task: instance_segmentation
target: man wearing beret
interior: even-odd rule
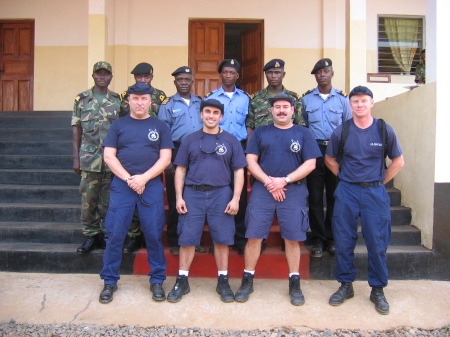
[[[152,65],[144,62],[138,64],[131,72],[134,76],[136,83],[144,83],[153,88],[153,92],[151,95],[151,104],[149,112],[153,117],[157,117],[159,107],[166,97],[164,92],[151,86],[154,75]],[[141,243],[142,234],[137,213],[135,213],[130,229],[125,241],[123,251],[125,253],[131,253],[139,248]],[[124,91],[121,95],[121,105],[120,118],[130,113],[128,91]]]
[[[104,231],[104,220],[108,206],[109,200],[110,183],[112,178],[112,173],[103,160],[102,144],[105,139],[111,123],[119,116],[120,106],[119,95],[107,89],[113,77],[111,65],[107,61],[96,62],[93,68],[94,87],[79,94],[75,99],[71,124],[73,128],[72,138],[73,158],[73,170],[81,176],[80,190],[82,197],[81,222],[83,226],[83,233],[86,237],[85,243],[77,249],[77,254],[85,254],[96,248],[105,248]]]
[[[332,64],[332,60],[325,58],[318,61],[311,72],[315,77],[318,86],[306,92],[302,98],[302,112],[308,128],[314,133],[315,138],[324,157],[328,142],[334,129],[345,121],[351,118],[351,112],[347,97],[344,92],[333,87],[331,82],[334,75]],[[324,162],[324,158],[320,156],[317,160],[315,169],[307,176],[307,184],[309,192],[309,215],[312,237],[311,237],[313,245],[311,252],[311,257],[321,257],[324,249],[332,256],[336,255],[332,230],[332,218],[334,206],[334,192],[337,182],[336,176],[327,168]],[[324,188],[326,192],[326,214],[324,218],[324,205],[323,200]]]
[[[341,305],[345,300],[354,297],[352,283],[355,279],[356,273],[354,261],[354,251],[357,239],[358,220],[361,216],[361,226],[368,253],[368,283],[372,288],[370,299],[375,305],[375,309],[381,314],[389,314],[389,305],[385,297],[383,288],[387,286],[388,280],[388,271],[386,261],[386,253],[391,237],[391,226],[390,199],[384,185],[389,181],[400,171],[404,164],[401,147],[391,126],[371,116],[371,110],[374,104],[372,91],[368,88],[361,85],[353,89],[349,95],[353,118],[345,122],[336,128],[331,136],[326,152],[325,163],[332,172],[340,179],[335,192],[335,204],[332,224],[334,233],[336,252],[336,261],[335,276],[342,286],[329,298],[329,304],[333,306]],[[393,161],[386,169],[385,162],[386,155]]]
[[[300,277],[299,273],[300,257],[300,250],[299,241],[304,241],[309,224],[307,212],[307,200],[308,192],[303,180],[315,167],[316,158],[322,156],[311,131],[305,127],[293,124],[294,105],[297,99],[285,93],[281,93],[268,99],[272,107],[272,114],[274,123],[256,128],[247,146],[246,155],[249,170],[256,179],[253,185],[246,216],[247,229],[246,233],[247,243],[245,249],[245,266],[240,288],[235,295],[235,300],[239,302],[246,302],[253,291],[253,280],[257,263],[260,255],[261,241],[267,238],[276,213],[280,227],[280,231],[285,243],[285,251],[289,272],[289,292],[291,305],[304,305],[304,297],[300,288]]]
[[[165,99],[159,109],[158,118],[164,122],[170,128],[172,139],[174,143],[174,149],[172,153],[172,163],[176,155],[182,141],[190,134],[202,128],[202,121],[200,117],[200,106],[202,99],[198,96],[191,94],[191,89],[193,85],[193,76],[191,68],[184,66],[175,70],[172,74],[177,93],[169,98]],[[174,180],[175,166],[171,164],[165,171],[166,190],[169,208],[167,223],[167,232],[171,254],[178,255],[179,249],[177,228],[178,220],[178,213],[176,209],[176,200]],[[197,251],[202,252],[206,252],[205,248],[198,246]]]
[[[250,98],[248,94],[242,90],[236,87],[236,82],[239,77],[240,63],[235,59],[225,59],[219,64],[218,71],[222,83],[221,87],[206,95],[208,99],[216,99],[224,105],[224,116],[219,124],[222,129],[234,135],[241,143],[244,150],[246,146],[247,134],[245,123],[248,113]],[[247,185],[245,180],[240,201],[239,211],[235,218],[236,230],[234,248],[240,255],[244,255],[245,239],[245,214],[247,202]],[[246,176],[246,168],[243,175]]]
[[[163,122],[148,114],[151,102],[151,96],[153,89],[146,84],[138,82],[128,89],[130,109],[130,114],[118,119],[113,123],[103,144],[105,161],[111,169],[114,175],[111,185],[110,204],[106,218],[106,228],[108,235],[107,245],[103,259],[103,267],[100,275],[104,282],[104,288],[100,294],[99,299],[100,303],[108,303],[112,301],[114,292],[117,288],[117,283],[120,278],[119,269],[122,258],[122,246],[136,208],[138,209],[139,216],[146,243],[150,273],[150,290],[153,294],[152,298],[156,301],[165,301],[165,293],[161,285],[165,279],[166,263],[162,241],[165,220],[164,201],[163,193],[164,187],[159,176],[170,163],[173,145],[169,128]]]
[[[228,278],[228,267],[229,245],[233,245],[235,229],[234,217],[237,213],[239,206],[239,201],[244,180],[244,168],[247,164],[242,147],[236,137],[220,128],[219,123],[224,113],[224,106],[216,99],[203,100],[200,107],[203,124],[202,129],[187,136],[181,145],[174,162],[177,166],[175,175],[176,203],[177,209],[180,214],[178,226],[180,250],[179,261],[179,272],[174,286],[167,298],[171,302],[177,302],[181,300],[182,296],[190,292],[188,278],[190,266],[195,254],[195,246],[199,245],[205,222],[207,220],[214,247],[214,253],[218,271],[218,280],[216,291],[223,302],[234,302],[234,295],[230,288]],[[232,175],[234,179],[234,190],[230,187]]]
[[[271,111],[271,106],[268,99],[282,92],[295,98],[294,106],[295,108],[293,118],[294,124],[305,125],[301,112],[301,107],[300,96],[295,92],[287,90],[282,84],[283,79],[286,74],[284,70],[285,62],[280,59],[274,59],[265,64],[263,70],[265,73],[268,84],[266,88],[253,94],[250,104],[248,117],[247,118],[246,123],[248,134],[250,139],[252,132],[258,127],[264,125],[268,125],[273,123],[273,119]]]

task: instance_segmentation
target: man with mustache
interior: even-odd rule
[[[256,128],[246,150],[246,156],[249,170],[256,179],[252,187],[252,191],[247,210],[246,219],[247,230],[246,234],[247,242],[244,255],[245,259],[244,273],[239,290],[235,293],[235,300],[239,302],[246,302],[253,291],[253,280],[256,266],[260,253],[262,240],[267,238],[275,214],[277,215],[281,234],[285,244],[285,251],[289,272],[289,292],[291,304],[298,306],[304,304],[304,297],[300,288],[300,277],[299,273],[300,257],[300,250],[299,241],[304,241],[309,224],[307,212],[307,201],[308,191],[303,179],[315,168],[316,159],[322,155],[311,131],[303,126],[295,125],[293,121],[295,98],[285,93],[281,93],[269,99],[272,109],[273,124]]]
[[[334,73],[332,66],[332,60],[325,58],[318,61],[311,72],[315,77],[318,86],[306,92],[302,98],[302,112],[308,128],[313,132],[323,156],[324,156],[328,142],[334,129],[345,121],[351,118],[351,112],[347,97],[344,92],[333,87],[331,83]],[[337,182],[336,176],[327,168],[324,162],[324,158],[321,157],[316,160],[316,168],[307,176],[307,183],[309,194],[309,215],[312,237],[313,246],[311,252],[311,257],[321,257],[324,249],[332,256],[336,255],[332,230],[332,219],[334,204],[334,192]],[[324,218],[324,205],[323,200],[324,188],[326,192],[326,214]]]

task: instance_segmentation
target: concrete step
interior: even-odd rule
[[[12,117],[19,118],[19,119],[32,116],[33,117],[46,117],[44,118],[53,117],[71,117],[72,115],[72,111],[66,110],[68,111],[41,111],[35,110],[37,111],[0,111],[0,117]]]
[[[43,141],[32,140],[28,141],[0,141],[0,155],[41,155],[50,157],[54,155],[72,155],[72,143],[69,137],[67,140]]]
[[[81,212],[80,208],[80,204],[48,204],[26,203],[0,203],[0,219],[7,222],[18,221],[57,222],[63,221],[64,222],[75,222],[79,221]]]
[[[27,203],[50,204],[80,204],[80,194],[78,186],[66,186],[44,185],[0,185],[0,203]]]
[[[71,126],[71,112],[41,112],[43,113],[35,112],[24,112],[22,113],[13,114],[11,113],[6,113],[0,114],[0,129],[13,128],[40,128],[44,129],[49,128],[63,128]]]
[[[80,182],[80,176],[74,173],[73,169],[68,169],[64,170],[60,169],[0,169],[0,184],[10,184],[13,182],[16,186],[25,185],[44,185],[67,186],[79,186]]]
[[[386,190],[390,198],[390,206],[400,206],[401,204],[401,191],[397,189],[393,188],[386,188]]]
[[[0,155],[0,169],[33,169],[37,170],[42,169],[72,169],[72,155]]]
[[[7,130],[3,130],[0,134],[0,141],[18,141],[16,140],[25,141],[50,141],[67,140],[71,140],[72,136],[72,128],[69,126],[65,128],[44,128],[46,129],[38,128],[8,128]]]

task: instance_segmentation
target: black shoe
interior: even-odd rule
[[[104,287],[99,296],[99,302],[103,304],[106,304],[112,301],[113,299],[113,294],[118,288],[118,286],[117,285],[113,285],[107,284],[108,285],[104,285]]]
[[[216,288],[216,292],[220,295],[220,299],[226,303],[235,301],[234,300],[234,294],[231,290],[230,285],[229,287],[228,276],[226,275],[220,275],[218,278],[218,283]]]
[[[236,244],[234,245],[233,246],[233,250],[237,252],[239,256],[240,255],[244,255],[245,249],[245,244]]]
[[[327,251],[330,256],[333,257],[336,255],[336,250],[334,244],[328,244],[325,249],[325,251]]]
[[[236,293],[235,296],[235,301],[240,302],[245,302],[248,300],[249,296],[253,291],[253,281],[254,275],[250,274],[251,273],[244,272],[240,287]]]
[[[131,237],[127,236],[123,247],[123,253],[131,253],[139,249],[140,248],[140,244],[141,242],[140,237]]]
[[[311,253],[311,257],[321,257],[323,252],[323,245],[321,244],[316,244],[311,248],[310,255]]]
[[[207,249],[200,245],[195,247],[195,252],[200,253],[206,253],[207,251]]]
[[[384,292],[382,287],[372,287],[372,290],[370,295],[370,299],[375,305],[375,309],[376,309],[378,313],[385,315],[389,314],[389,305],[385,297]]]
[[[97,236],[98,244],[98,249],[106,250],[106,246],[107,234],[103,233],[99,233]]]
[[[300,276],[298,275],[292,275],[289,279],[289,292],[291,304],[296,306],[300,306],[304,304],[305,300],[300,287]]]
[[[97,235],[93,235],[95,236],[91,236],[87,237],[85,241],[82,246],[80,246],[77,250],[77,254],[85,254],[90,253],[90,252],[98,247],[98,240]]]
[[[177,246],[174,246],[170,247],[170,254],[175,255],[179,255],[180,249],[181,248]]]
[[[167,297],[167,300],[174,303],[179,302],[182,298],[182,296],[190,292],[190,289],[188,281],[188,277],[183,275],[178,275],[176,281],[176,282],[173,288],[170,292]]]
[[[348,283],[342,282],[341,285],[337,291],[330,297],[329,302],[330,305],[335,306],[341,305],[345,300],[354,297],[354,292],[353,287],[351,282]]]
[[[166,300],[166,295],[161,283],[155,283],[150,285],[150,290],[153,294],[152,299],[155,301],[162,301]]]

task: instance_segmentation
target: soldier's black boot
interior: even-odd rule
[[[289,291],[291,304],[297,306],[303,305],[305,302],[305,300],[300,287],[300,276],[298,275],[292,275],[289,279]]]
[[[382,287],[372,287],[372,290],[370,295],[370,299],[375,305],[375,309],[376,309],[378,313],[385,315],[389,314],[389,305],[385,297],[384,292]]]
[[[254,275],[250,274],[251,273],[244,272],[240,287],[236,293],[235,296],[235,301],[240,302],[245,302],[248,300],[249,296],[253,291],[253,281]]]
[[[182,296],[190,292],[190,289],[188,281],[188,277],[183,275],[178,275],[176,281],[176,282],[173,288],[170,292],[167,297],[167,300],[174,303],[179,302],[182,298]]]
[[[113,294],[118,288],[118,286],[117,285],[113,285],[107,284],[108,285],[104,285],[104,287],[102,291],[99,296],[99,302],[103,304],[106,304],[112,301],[113,299]]]
[[[77,250],[77,254],[85,254],[89,253],[93,250],[97,248],[98,244],[98,239],[97,235],[93,235],[95,236],[88,236],[82,246],[80,246]]]
[[[139,249],[141,245],[141,236],[133,237],[131,237],[127,235],[127,236],[124,243],[123,249],[123,253],[131,253]]]
[[[226,275],[220,275],[218,278],[218,284],[217,282],[216,292],[220,295],[220,299],[226,303],[235,301],[234,300],[234,294],[231,290],[230,286],[229,285],[228,276]]]
[[[337,291],[330,297],[329,302],[330,305],[335,306],[341,305],[345,300],[354,297],[354,292],[353,287],[351,282],[347,283],[342,281],[341,285]]]
[[[102,232],[98,234],[97,235],[98,245],[98,249],[106,250],[106,246],[107,234]]]

